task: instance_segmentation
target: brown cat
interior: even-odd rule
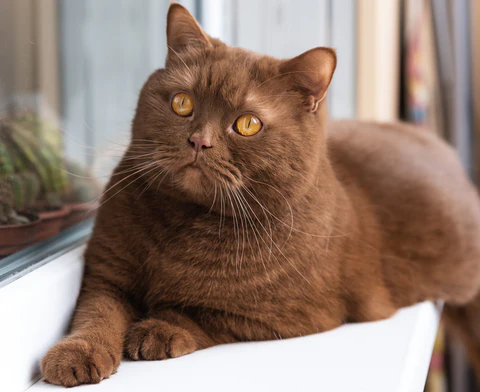
[[[66,386],[98,382],[116,371],[123,353],[134,360],[155,360],[176,357],[221,343],[294,337],[332,329],[348,321],[377,320],[391,316],[398,308],[422,301],[442,299],[447,302],[446,312],[463,330],[474,360],[480,366],[480,301],[475,298],[480,287],[480,207],[478,195],[466,176],[451,148],[434,136],[410,126],[351,122],[328,122],[325,95],[337,62],[334,50],[318,47],[290,60],[279,60],[228,46],[206,35],[185,8],[173,3],[168,14],[168,56],[165,68],[153,73],[142,89],[133,125],[131,145],[115,172],[105,195],[86,254],[86,271],[70,335],[48,351],[40,366],[47,381]]]

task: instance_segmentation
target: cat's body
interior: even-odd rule
[[[471,306],[454,309],[471,302],[480,288],[480,203],[476,192],[465,175],[453,151],[433,135],[403,124],[384,125],[356,122],[327,122],[324,97],[335,65],[333,52],[319,48],[285,62],[227,47],[205,35],[181,6],[173,5],[169,17],[169,57],[166,68],[153,74],[142,90],[134,122],[131,146],[115,171],[103,201],[86,254],[85,278],[70,336],[49,351],[41,366],[47,381],[68,386],[96,382],[110,375],[118,365],[123,351],[132,359],[161,359],[173,357],[221,343],[294,337],[329,330],[349,321],[369,321],[390,317],[398,308],[426,300],[446,299],[451,317],[464,318]],[[264,127],[247,137],[253,116],[249,118],[243,137],[236,128],[240,117],[251,112],[258,113]],[[171,19],[182,28],[177,32]],[[184,46],[193,41],[193,49]]]
[[[369,213],[373,213],[375,224],[373,231],[377,233],[379,242],[373,244],[379,253],[378,257],[384,282],[396,307],[406,306],[420,301],[441,299],[459,304],[469,302],[477,291],[480,283],[480,242],[478,236],[480,229],[480,205],[477,192],[466,176],[454,151],[427,130],[403,124],[380,124],[348,122],[339,124],[332,133],[331,158],[341,183],[352,183],[349,195],[358,187],[369,203],[369,209],[353,208],[363,219],[368,219]],[[372,233],[364,232],[364,239],[371,243]]]
[[[237,215],[223,217],[205,207],[185,203],[168,196],[156,194],[153,186],[145,190],[149,182],[135,181],[101,209],[87,257],[94,259],[102,246],[111,252],[104,242],[129,244],[122,251],[122,261],[117,268],[124,268],[130,280],[119,279],[118,283],[148,312],[167,306],[180,307],[193,318],[198,312],[203,316],[211,311],[220,319],[243,318],[238,329],[232,324],[232,340],[265,339],[303,335],[336,327],[347,321],[365,321],[388,317],[400,307],[426,300],[446,299],[459,303],[468,303],[480,285],[480,208],[477,194],[466,177],[452,150],[427,131],[402,124],[384,125],[353,122],[331,122],[328,133],[328,147],[335,179],[330,188],[313,186],[324,179],[328,168],[324,167],[319,179],[313,179],[310,191],[280,217],[248,209],[251,221],[239,216],[239,205],[233,200]],[[135,215],[123,212],[134,204]],[[106,199],[119,190],[113,187]],[[252,330],[245,327],[251,322]]]

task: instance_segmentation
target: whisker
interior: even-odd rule
[[[159,170],[159,173],[154,176],[150,181],[147,181],[147,185],[146,186],[139,195],[136,200],[137,200],[141,197],[144,192],[148,190],[157,178],[164,173],[167,169],[162,169],[164,170]]]
[[[135,178],[129,183],[119,191],[109,198],[101,203],[98,207],[94,205],[112,189],[126,180],[131,177],[146,170],[155,165],[155,162],[153,162],[141,168],[122,179],[117,182],[111,186],[95,199],[86,203],[80,204],[83,206],[93,205],[94,207],[85,212],[84,217],[91,213],[94,209],[98,209],[124,189],[134,182],[138,178]],[[155,167],[152,168],[155,169]]]
[[[239,262],[240,264],[240,270],[243,260],[244,256],[245,244],[245,234],[244,213],[242,211],[241,206],[238,201],[238,196],[237,196],[235,191],[231,189],[230,191],[232,195],[233,199],[234,202],[238,209],[238,214],[240,218],[240,221],[242,229],[242,249]]]
[[[248,232],[248,228],[247,224],[249,223],[253,229],[253,233],[258,247],[258,256],[261,261],[266,274],[268,280],[270,280],[269,278],[267,269],[263,258],[263,254],[261,248],[256,232],[258,232],[258,230],[246,208],[244,204],[240,198],[237,191],[235,190],[234,195],[242,209],[245,219],[245,223],[247,243],[249,246],[253,256],[255,253],[250,243]]]
[[[309,281],[298,269],[283,252],[281,248],[280,248],[269,234],[266,229],[261,222],[251,207],[248,205],[250,209],[250,210],[259,223],[260,225],[264,230],[267,236],[271,239],[273,244],[278,251],[291,266],[308,284],[312,284]]]
[[[273,252],[273,233],[271,229],[271,225],[269,220],[267,218],[266,220],[269,225],[271,242],[270,246],[266,246],[269,250],[269,259],[268,257],[269,261],[271,257]],[[245,204],[247,205],[250,210],[252,210],[251,206],[250,205],[243,194],[242,193],[240,189],[239,191],[240,195],[239,196],[243,199]],[[264,213],[265,217],[267,216]],[[258,221],[258,218],[257,219]]]
[[[269,184],[253,180],[247,176],[244,177],[248,178],[251,181],[255,182],[259,184],[268,186],[269,187],[275,191],[281,196],[282,196],[285,201],[287,204],[290,212],[291,220],[290,231],[285,242],[286,243],[287,243],[291,236],[293,230],[294,222],[293,211],[291,205],[285,196],[277,189],[271,185]],[[261,204],[256,197],[253,197],[258,200],[257,201],[262,208]],[[248,190],[245,186],[244,188],[248,191]]]
[[[219,237],[221,237],[222,224],[222,220],[224,217],[224,196],[222,187],[220,185],[221,199],[221,210],[220,214],[219,231]]]
[[[69,175],[77,178],[86,179],[97,179],[101,178],[112,177],[123,174],[128,173],[135,170],[140,166],[144,164],[145,163],[140,163],[129,168],[116,173],[109,174],[100,176],[87,176],[79,175],[75,173],[73,173],[61,168],[62,167],[57,167],[57,169]]]
[[[168,169],[165,174],[159,182],[157,186],[156,190],[158,193],[159,188],[163,181],[167,176],[170,172],[171,169]]]
[[[113,195],[101,203],[99,207],[103,206],[103,205],[114,197],[122,191],[132,184],[137,180],[142,177],[154,170],[156,169],[156,167],[152,167],[145,172],[146,168],[139,170],[141,171],[139,172],[144,171],[144,173],[141,174],[140,177],[134,179],[122,188]],[[136,174],[138,173],[134,173],[132,174]]]
[[[268,281],[271,283],[271,281],[267,270],[265,264],[263,257],[263,254],[258,238],[259,236],[261,240],[270,251],[269,260],[270,260],[272,255],[280,268],[286,275],[287,273],[279,261],[277,257],[273,254],[272,249],[273,245],[270,246],[267,243],[263,238],[263,237],[250,214],[247,209],[247,214],[250,220],[252,228],[254,229],[253,233],[255,237],[259,251],[259,257],[265,270]],[[239,189],[239,199],[242,200],[243,198],[243,202],[251,211],[251,207],[247,200],[243,196]],[[271,243],[273,244],[273,239]],[[257,220],[258,222],[258,217]]]
[[[215,180],[214,182],[214,190],[215,188],[214,198],[211,206],[208,212],[208,213],[212,213],[211,212],[214,206],[216,201],[217,191],[217,184]]]
[[[181,60],[181,61],[185,66],[187,69],[189,73],[193,80],[194,78],[194,77],[193,73],[181,56],[169,45],[166,46]]]
[[[292,231],[296,232],[314,237],[319,238],[326,238],[345,237],[351,234],[346,233],[332,236],[332,235],[327,236],[325,235],[319,235],[302,231],[294,228],[293,223],[293,214],[292,217],[292,223],[288,224],[268,210],[248,188],[244,186],[242,186],[257,203],[262,209],[280,223],[284,225],[289,228],[290,228],[290,232],[289,236],[290,238]],[[290,207],[290,211],[291,207],[284,195],[282,195],[279,191],[272,187],[277,192],[284,198]],[[269,184],[258,182],[258,183],[266,185],[271,187]],[[257,181],[250,179],[255,182]]]
[[[151,167],[152,166],[156,165],[156,162],[152,162],[150,163],[145,165],[141,167],[141,168],[125,177],[114,184],[112,185],[99,196],[93,201],[97,201],[99,200],[111,190],[118,185],[124,181],[138,173],[142,172],[141,171]]]
[[[226,194],[229,199],[232,212],[234,228],[234,235],[237,242],[237,248],[236,252],[235,265],[237,273],[238,275],[238,265],[237,267],[239,248],[239,242],[240,242],[238,230],[237,223],[236,211],[233,205],[232,198],[231,198],[228,186],[225,187]]]

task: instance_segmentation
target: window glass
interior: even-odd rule
[[[169,1],[65,0],[3,0],[0,5],[0,234],[0,257],[5,257],[44,240],[94,216],[99,204],[101,193],[110,173],[129,141],[129,128],[134,112],[138,92],[149,73],[163,65],[165,53],[165,19]]]

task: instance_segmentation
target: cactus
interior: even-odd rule
[[[17,210],[22,210],[25,206],[25,186],[20,175],[14,174],[7,177],[7,179],[10,184],[14,197],[13,204],[13,208]]]
[[[4,142],[0,142],[0,178],[5,178],[5,177],[14,173],[14,168],[12,162],[12,161],[8,152],[6,143]],[[0,138],[3,138],[1,132],[0,134]]]
[[[39,127],[38,121],[31,118],[24,118],[16,121],[12,124],[11,137],[12,143],[17,150],[21,162],[26,162],[28,167],[35,173],[40,181],[44,200],[46,200],[49,207],[59,207],[62,203],[62,198],[66,190],[68,182],[66,174],[63,169],[64,163],[59,149],[53,145],[53,141],[42,137],[43,135],[38,131]],[[49,132],[55,134],[50,128]],[[46,131],[44,135],[49,134]]]
[[[10,156],[8,153],[6,143],[4,142],[3,131],[0,133],[0,137],[2,141],[0,144],[0,224],[9,224],[11,214],[13,210],[14,200],[14,192],[11,184],[8,178],[9,176],[13,175],[13,165],[11,161]]]
[[[51,187],[51,182],[46,162],[43,157],[40,146],[34,136],[26,130],[16,125],[11,132],[12,143],[17,151],[22,157],[24,162],[25,162],[36,171],[40,178],[43,186],[47,189]]]
[[[16,213],[14,208],[20,209],[24,208],[25,195],[24,182],[21,176],[13,173],[13,165],[4,143],[0,143],[0,224],[23,224],[29,222],[28,218],[21,216]]]
[[[21,172],[20,176],[23,183],[24,191],[24,209],[30,209],[38,198],[40,191],[40,182],[38,178],[34,173],[29,171],[26,171],[22,173]]]
[[[12,194],[13,201],[5,196],[5,200],[9,200],[8,208],[2,206],[7,205],[2,202],[1,208],[6,211],[17,211],[30,208],[39,197],[47,202],[47,208],[60,207],[63,200],[74,202],[88,202],[94,200],[100,190],[96,182],[86,178],[74,177],[68,177],[65,168],[68,164],[64,160],[61,147],[61,139],[59,131],[49,123],[40,120],[38,116],[29,114],[18,117],[7,123],[0,123],[0,180],[2,180],[2,187],[8,187],[8,194]],[[84,176],[88,175],[83,168],[73,168],[68,171]],[[0,210],[0,214],[5,217],[7,213]]]
[[[9,181],[4,178],[0,178],[0,224],[8,224],[13,210],[14,194]]]

